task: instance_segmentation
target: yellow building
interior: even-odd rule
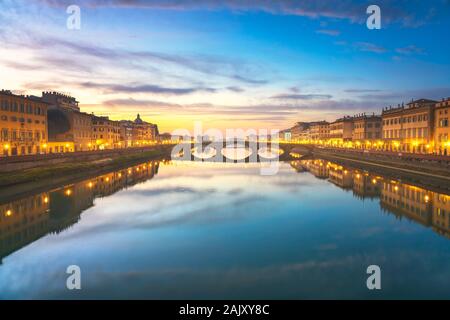
[[[434,131],[435,152],[440,155],[450,155],[450,128],[449,124],[450,108],[450,98],[446,98],[436,104],[435,111],[435,133]]]
[[[411,102],[404,106],[399,105],[396,109],[391,107],[383,110],[382,115],[382,124],[383,138],[385,145],[385,149],[391,151],[399,151],[415,153],[430,153],[433,151],[434,137],[433,133],[434,123],[434,109],[436,101],[425,99],[421,99]]]
[[[290,129],[291,133],[291,139],[296,142],[297,142],[301,141],[304,137],[305,136],[304,132],[310,128],[310,123],[306,122],[297,122],[294,127],[293,127]]]
[[[107,117],[93,116],[92,121],[93,134],[92,137],[95,141],[95,148],[99,150],[120,148],[124,146],[121,141],[121,129],[120,122],[111,120]]]
[[[320,122],[315,122],[311,124],[310,129],[310,133],[311,139],[314,142],[324,141],[328,139],[330,132],[330,125],[328,122],[324,121],[318,121]]]
[[[330,132],[329,139],[330,143],[334,146],[341,146],[347,142],[351,142],[353,133],[353,119],[350,117],[344,117],[339,119],[338,119],[330,124]]]
[[[0,156],[11,156],[39,154],[43,152],[43,148],[47,141],[47,104],[36,97],[15,95],[11,91],[3,90],[0,93]]]
[[[45,149],[44,148],[45,153],[51,154],[56,153],[62,153],[73,152],[75,151],[74,144],[72,141],[51,141],[44,145]]]
[[[374,149],[382,148],[381,133],[382,130],[381,125],[381,116],[363,114],[361,115],[354,116],[353,121],[354,127],[353,125],[352,140],[356,148]]]

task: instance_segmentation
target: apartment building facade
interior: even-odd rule
[[[437,103],[435,107],[434,133],[434,145],[435,153],[441,155],[450,155],[450,128],[449,124],[450,110],[450,97]]]
[[[332,145],[340,145],[344,143],[352,140],[353,134],[353,121],[352,117],[347,116],[342,118],[338,119],[330,124],[330,131],[329,140]]]
[[[434,143],[434,109],[437,101],[425,99],[421,99],[412,101],[405,106],[404,105],[394,108],[384,109],[382,113],[382,133],[385,144],[385,149],[393,151],[399,151],[417,153],[428,153],[432,152]]]
[[[357,147],[374,148],[380,148],[382,145],[381,137],[382,139],[382,121],[381,116],[361,114],[354,116],[353,120],[353,124],[352,141]]]
[[[47,109],[48,105],[39,99],[29,96],[16,95],[7,90],[1,90],[0,95],[0,156],[13,156],[30,155],[44,153],[47,146]]]
[[[325,121],[319,121],[311,124],[310,131],[311,140],[316,141],[324,141],[328,139],[330,134],[330,126],[329,122]]]
[[[92,125],[93,133],[92,137],[95,141],[95,149],[99,150],[121,148],[122,146],[120,128],[120,122],[111,120],[107,117],[97,116],[93,116],[92,121]]]

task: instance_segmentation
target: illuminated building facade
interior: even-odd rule
[[[341,146],[344,142],[348,142],[352,140],[353,132],[353,119],[350,117],[344,117],[330,123],[330,134],[329,139],[332,145]]]
[[[0,93],[0,156],[17,156],[38,154],[43,153],[46,147],[47,139],[47,103],[43,102],[38,98],[28,96],[14,95],[11,91],[3,90]]]
[[[316,142],[320,141],[324,141],[328,139],[330,134],[330,124],[326,121],[318,121],[320,122],[315,122],[311,124],[310,131],[311,140],[315,141]]]
[[[113,149],[122,147],[121,138],[120,126],[120,122],[111,120],[107,117],[103,117],[93,116],[92,121],[93,134],[93,138],[95,141],[95,148],[99,150],[109,149]]]
[[[431,153],[434,145],[433,137],[434,119],[434,110],[436,101],[425,99],[421,99],[408,103],[405,107],[404,105],[394,108],[384,109],[382,113],[382,123],[383,139],[385,143],[385,149],[392,151],[399,151],[417,153]]]
[[[381,121],[381,116],[361,114],[353,117],[353,124],[352,141],[357,148],[381,148],[382,146],[381,136],[382,130]]]
[[[441,155],[450,155],[450,128],[449,124],[450,110],[450,98],[442,99],[442,101],[437,103],[435,107],[435,114],[434,135],[435,153]]]

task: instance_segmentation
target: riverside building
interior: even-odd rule
[[[7,90],[0,90],[0,156],[15,156],[30,155],[44,153],[47,146],[47,103],[37,98],[29,96],[17,95]]]

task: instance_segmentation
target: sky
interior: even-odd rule
[[[0,87],[21,94],[40,95],[42,91],[57,91],[71,94],[79,100],[82,111],[109,116],[113,119],[134,119],[138,112],[145,121],[159,124],[160,132],[171,132],[176,129],[192,130],[196,121],[201,121],[204,128],[281,129],[292,127],[297,121],[333,120],[342,116],[362,113],[380,113],[382,108],[420,98],[440,99],[450,96],[450,0],[396,0],[349,1],[345,0],[278,0],[185,0],[0,0]],[[377,4],[381,10],[381,30],[371,30],[366,27],[367,6]],[[70,15],[65,11],[69,5],[79,5],[81,12],[81,29],[69,30],[66,23]]]

